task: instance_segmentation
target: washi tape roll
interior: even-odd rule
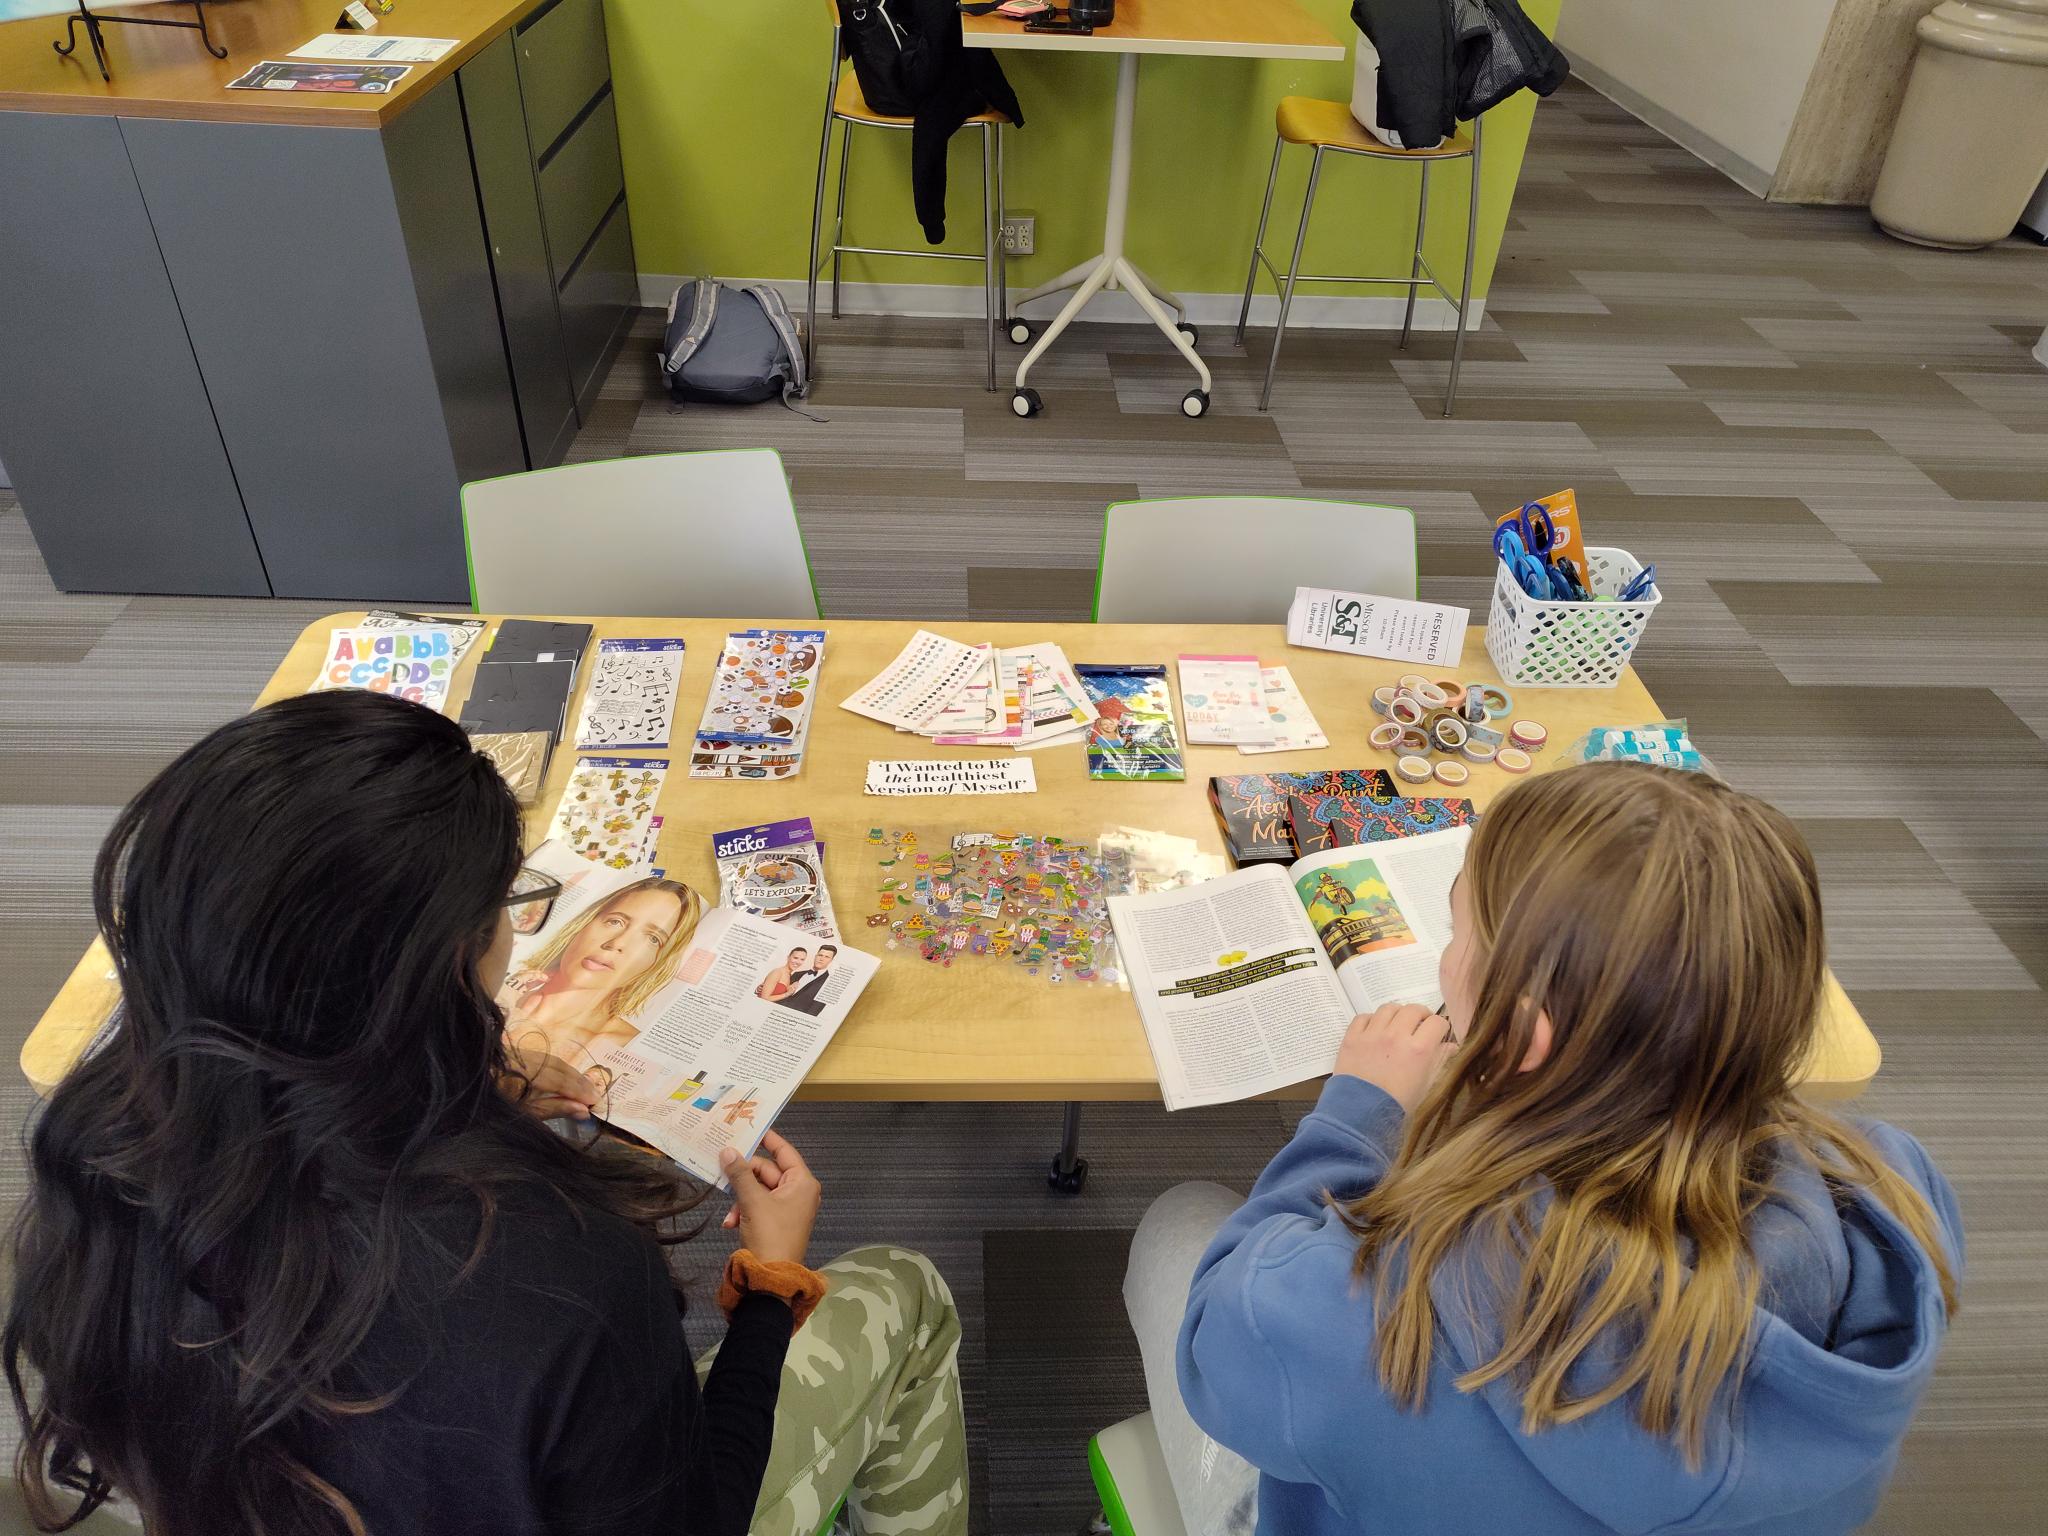
[[[1428,680],[1420,674],[1411,673],[1401,675],[1397,680],[1397,689],[1402,690],[1409,690],[1425,684]]]
[[[1471,761],[1484,764],[1495,760],[1497,749],[1494,745],[1473,740],[1468,740],[1461,749],[1462,756]]]
[[[1469,740],[1469,731],[1465,724],[1454,716],[1446,716],[1435,723],[1431,731],[1432,739],[1442,751],[1450,753],[1459,751]]]
[[[1489,725],[1477,723],[1467,723],[1468,740],[1499,748],[1507,743],[1507,738],[1503,732]]]
[[[1397,690],[1391,685],[1383,685],[1373,690],[1370,700],[1371,707],[1374,713],[1382,717],[1388,717]]]
[[[1464,786],[1470,780],[1470,769],[1462,762],[1451,760],[1436,762],[1433,769],[1433,775],[1436,781],[1450,787]]]
[[[1477,684],[1465,694],[1459,709],[1460,716],[1469,723],[1475,724],[1483,722],[1488,716],[1484,697]]]
[[[1420,726],[1402,727],[1398,750],[1403,755],[1427,755],[1430,750],[1430,739]]]
[[[1465,685],[1455,680],[1443,679],[1436,682],[1435,686],[1445,693],[1448,706],[1455,710],[1461,709],[1467,693]]]
[[[1397,759],[1395,766],[1395,773],[1405,781],[1417,784],[1431,782],[1434,771],[1429,761],[1419,756],[1407,756]]]
[[[1413,697],[1404,694],[1396,697],[1389,706],[1389,715],[1391,720],[1402,725],[1419,726],[1422,722],[1426,713],[1425,707]]]
[[[1535,721],[1523,719],[1514,721],[1509,728],[1509,738],[1514,745],[1531,752],[1539,751],[1547,741],[1548,729]]]
[[[1408,729],[1394,722],[1388,721],[1374,727],[1368,737],[1369,743],[1374,749],[1384,752],[1395,752],[1403,739]]]
[[[1488,718],[1496,718],[1507,715],[1512,707],[1512,698],[1505,690],[1495,686],[1481,684],[1474,690],[1482,698]]]
[[[1444,689],[1435,684],[1424,681],[1410,688],[1411,694],[1419,699],[1429,708],[1442,708],[1448,705],[1449,699]]]
[[[1505,771],[1512,773],[1525,773],[1533,766],[1533,760],[1526,751],[1511,746],[1501,748],[1497,751],[1495,759],[1497,765]]]

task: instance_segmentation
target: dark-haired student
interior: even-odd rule
[[[821,1190],[796,1149],[771,1133],[753,1161],[727,1161],[740,1243],[719,1288],[728,1328],[712,1358],[693,1366],[664,1249],[705,1191],[684,1188],[673,1165],[602,1140],[555,1135],[542,1117],[589,1111],[599,1091],[562,1061],[509,1059],[495,995],[509,960],[508,894],[520,865],[520,810],[495,769],[444,716],[381,696],[344,690],[283,701],[231,722],[185,753],[121,813],[95,868],[95,913],[121,981],[122,1028],[58,1087],[32,1126],[30,1191],[13,1238],[13,1291],[0,1351],[25,1435],[19,1473],[38,1526],[50,1531],[118,1491],[139,1506],[151,1536],[738,1536],[813,1536],[843,1493],[862,1528],[953,1536],[966,1530],[965,1456],[953,1301],[930,1263],[898,1248],[863,1249],[814,1271],[804,1261]]]

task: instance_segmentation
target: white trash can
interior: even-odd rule
[[[1909,242],[1951,249],[1973,249],[2003,239],[2013,231],[2048,167],[2048,0],[1946,0],[1916,24],[1919,46],[1870,209],[1884,231]]]

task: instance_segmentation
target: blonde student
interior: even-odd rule
[[[1814,859],[1787,817],[1703,775],[1599,763],[1535,778],[1501,796],[1474,837],[1452,900],[1456,937],[1442,959],[1443,1013],[1401,1005],[1355,1021],[1319,1103],[1242,1202],[1215,1186],[1181,1186],[1157,1202],[1135,1238],[1126,1293],[1146,1358],[1156,1420],[1191,1535],[1329,1536],[1366,1531],[1452,1533],[1744,1532],[1744,1536],[1823,1536],[1856,1528],[1874,1513],[1955,1308],[1963,1244],[1954,1193],[1915,1139],[1886,1125],[1838,1118],[1796,1094],[1826,974]]]

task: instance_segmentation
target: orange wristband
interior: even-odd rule
[[[718,1305],[729,1317],[744,1296],[764,1293],[786,1300],[793,1317],[792,1332],[801,1327],[826,1293],[829,1283],[825,1275],[789,1260],[761,1260],[748,1249],[735,1250],[726,1263],[717,1295]]]

